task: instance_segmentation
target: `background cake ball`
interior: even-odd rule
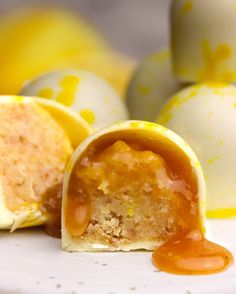
[[[179,79],[185,81],[216,81],[229,82],[236,81],[236,41],[235,37],[236,15],[236,0],[178,0],[173,0],[171,10],[171,38],[173,57],[174,72]]]
[[[104,80],[93,73],[85,71],[73,70],[65,70],[49,73],[41,76],[25,85],[21,92],[22,95],[29,96],[36,96],[54,100],[72,108],[94,128],[97,129],[101,128],[106,125],[114,122],[127,119],[128,116],[126,107],[113,88]]]
[[[132,119],[140,119],[152,121],[155,121],[156,117],[164,103],[178,90],[180,89],[180,84],[172,74],[172,70],[170,52],[168,51],[163,51],[154,54],[144,59],[137,69],[134,75],[129,84],[127,92],[126,99],[127,105]]]
[[[236,216],[236,183],[235,179],[236,169],[236,158],[235,154],[236,144],[236,87],[225,84],[199,84],[185,89],[176,94],[164,107],[158,119],[158,122],[168,127],[180,135],[190,144],[197,155],[204,169],[207,191],[207,206],[208,216],[213,217],[221,217]]]

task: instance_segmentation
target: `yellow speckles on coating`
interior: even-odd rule
[[[24,97],[22,96],[13,96],[13,102],[20,103],[22,103],[24,101]]]
[[[216,161],[220,159],[220,156],[218,155],[216,155],[211,158],[207,160],[208,165],[209,164],[212,164],[216,162]]]
[[[173,114],[169,112],[164,113],[166,112],[162,113],[157,122],[162,125],[163,125],[167,124],[173,117]]]
[[[183,104],[187,102],[191,99],[197,95],[198,95],[201,84],[193,86],[188,92],[178,94],[175,96],[166,104],[161,112],[157,122],[160,124],[164,125],[168,123],[172,118],[173,117],[173,113],[172,112],[174,108],[177,108]]]
[[[236,108],[236,102],[234,102],[233,105],[234,108]]]
[[[216,47],[215,50],[211,48],[210,44],[206,39],[203,43],[202,47],[202,51],[204,63],[204,67],[203,71],[199,74],[199,80],[204,81],[218,81],[227,82],[231,81],[233,77],[233,73],[228,70],[226,65],[225,63],[229,58],[231,55],[231,51],[230,47],[226,44],[221,44]]]
[[[144,85],[140,85],[138,89],[139,93],[143,96],[145,96],[149,94],[150,92],[150,88],[148,88],[148,87]]]
[[[45,89],[41,89],[37,94],[38,97],[46,98],[48,99],[52,99],[54,94],[54,91],[50,88],[43,88]]]
[[[218,146],[222,146],[224,143],[224,141],[222,140],[218,140],[217,143]]]
[[[79,77],[73,76],[67,76],[63,78],[63,79],[60,83],[60,85],[62,89],[58,95],[57,99],[56,100],[66,106],[71,106],[73,103],[75,99],[75,95],[79,81],[80,81]]]
[[[235,217],[236,215],[236,208],[227,208],[223,209],[220,209],[208,211],[207,212],[206,214],[208,218],[226,218]]]
[[[152,61],[157,63],[158,65],[161,62],[165,62],[165,61],[170,59],[171,56],[169,51],[167,50],[165,51],[158,52],[153,54],[150,58]]]
[[[140,122],[132,121],[130,122],[130,126],[134,128],[139,126],[140,124]]]
[[[93,124],[94,123],[96,118],[94,112],[92,110],[88,109],[83,109],[79,111],[79,113],[83,119],[85,119],[89,124]]]
[[[156,128],[158,126],[156,124],[151,122],[145,121],[144,124],[145,128],[150,129]]]
[[[191,1],[187,0],[185,1],[184,1],[183,5],[180,10],[181,17],[182,16],[184,16],[189,13],[192,9],[193,5]]]

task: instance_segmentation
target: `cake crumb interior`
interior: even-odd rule
[[[104,244],[110,246],[117,247],[135,242],[140,242],[153,241],[159,243],[164,242],[177,232],[184,222],[181,218],[181,211],[185,204],[186,198],[191,197],[191,193],[186,182],[175,177],[169,171],[166,162],[160,155],[150,151],[142,150],[135,144],[130,144],[121,140],[117,140],[100,153],[91,155],[84,155],[74,169],[71,183],[73,187],[69,192],[72,195],[68,198],[66,223],[67,229],[74,239]]]

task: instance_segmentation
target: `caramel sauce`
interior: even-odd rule
[[[61,238],[61,210],[62,190],[62,184],[58,184],[53,187],[49,189],[48,190],[45,194],[43,198],[43,205],[41,208],[42,212],[47,216],[47,221],[45,225],[44,224],[46,232],[46,233],[53,237],[57,238]]]
[[[155,140],[155,144],[149,137],[148,139],[132,130],[132,136],[128,130],[124,132],[117,132],[101,137],[91,144],[81,156],[74,167],[69,180],[68,188],[67,201],[65,209],[65,224],[68,232],[73,236],[81,236],[85,231],[88,225],[91,213],[89,196],[86,192],[87,187],[84,181],[77,177],[77,170],[83,168],[85,160],[92,162],[96,162],[103,152],[116,142],[118,140],[122,140],[131,147],[136,150],[143,151],[148,150],[161,156],[166,164],[168,176],[174,181],[181,181],[185,182],[188,193],[186,193],[186,189],[178,192],[181,196],[181,204],[179,208],[179,213],[178,226],[183,230],[190,230],[202,225],[198,207],[198,194],[196,177],[192,169],[188,158],[179,147],[170,141],[162,138],[158,144]],[[102,176],[100,175],[95,175],[95,178]]]
[[[167,139],[163,138],[154,141],[136,131],[115,132],[109,135],[105,135],[96,141],[91,143],[74,166],[69,182],[67,200],[65,210],[65,225],[71,236],[80,236],[85,232],[89,222],[91,211],[90,200],[86,192],[86,187],[83,181],[76,176],[77,170],[83,166],[87,160],[96,162],[99,156],[110,146],[118,140],[122,140],[131,147],[137,150],[149,150],[161,156],[166,164],[169,177],[174,180],[181,181],[185,181],[187,187],[187,191],[177,191],[181,196],[181,203],[178,215],[178,226],[179,230],[176,235],[157,249],[153,254],[153,262],[155,266],[162,270],[170,273],[191,275],[200,274],[210,274],[220,272],[228,268],[233,262],[233,256],[228,250],[221,246],[211,242],[204,238],[201,215],[199,209],[199,200],[196,176],[190,164],[189,159],[179,147]]]
[[[207,274],[211,274],[221,272],[225,270],[233,264],[233,257],[231,253],[225,248],[219,245],[209,241],[205,239],[203,234],[200,230],[196,229],[188,233],[181,233],[177,234],[174,238],[165,243],[161,246],[154,252],[152,257],[154,265],[163,271],[175,274],[192,275]]]

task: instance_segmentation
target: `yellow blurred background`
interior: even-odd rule
[[[0,25],[0,94],[14,94],[18,93],[23,84],[39,75],[52,70],[64,68],[80,68],[93,71],[110,82],[120,95],[124,96],[127,83],[138,59],[165,46],[168,42],[167,12],[169,1],[163,0],[135,0],[124,0],[114,1],[106,0],[66,1],[67,7],[63,6],[62,1],[10,1],[0,1],[1,14]]]

